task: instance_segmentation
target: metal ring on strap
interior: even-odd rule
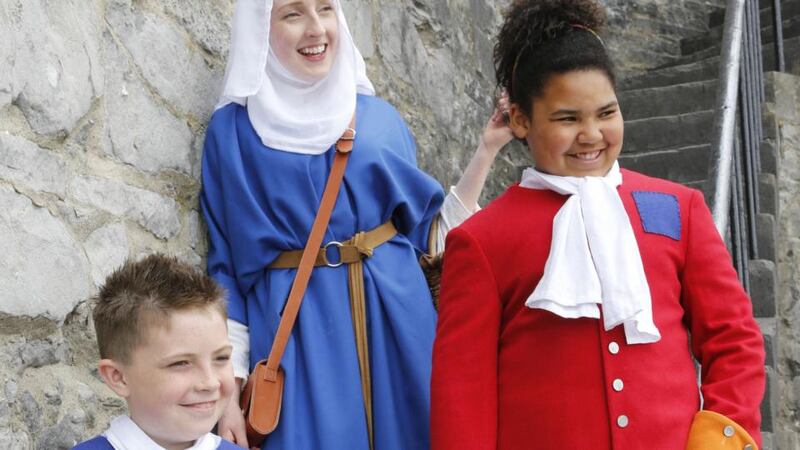
[[[341,254],[341,252],[339,256],[339,263],[331,263],[328,258],[328,254],[327,250],[331,245],[341,248],[345,245],[343,243],[336,241],[330,241],[322,247],[325,251],[325,262],[326,266],[333,268],[343,265]]]

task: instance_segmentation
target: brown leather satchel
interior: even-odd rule
[[[323,195],[320,206],[299,264],[268,359],[259,361],[250,375],[240,400],[240,404],[245,418],[249,446],[260,446],[268,434],[275,430],[279,422],[284,385],[284,375],[280,362],[297,316],[326,229],[341,185],[349,155],[352,150],[355,137],[355,114],[348,128],[337,142],[333,165]]]

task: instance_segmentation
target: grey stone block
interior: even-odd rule
[[[37,450],[68,450],[74,447],[77,443],[81,441],[84,432],[87,419],[86,413],[81,409],[75,409],[67,414],[59,423],[44,430],[39,437],[36,447]]]
[[[779,139],[780,135],[780,130],[779,125],[773,113],[769,111],[762,111],[762,125],[763,139],[768,140],[775,141]]]
[[[756,232],[758,247],[758,258],[775,262],[776,260],[776,250],[777,230],[775,218],[772,214],[760,213],[756,216]]]
[[[774,140],[763,140],[760,147],[760,158],[761,172],[770,174],[777,175],[778,171],[778,155]]]
[[[64,198],[65,192],[65,185],[67,178],[67,171],[66,164],[62,157],[51,151],[42,148],[23,138],[6,133],[0,133],[0,178],[13,182],[20,186],[28,189],[52,193]]]
[[[766,386],[765,393],[760,406],[762,421],[761,430],[767,432],[774,432],[774,423],[777,418],[777,406],[779,402],[778,392],[779,390],[777,374],[773,368],[767,366],[766,371]]]
[[[775,335],[768,333],[764,332],[763,336],[764,340],[765,360],[765,365],[768,367],[775,368],[775,342],[777,338]]]
[[[754,316],[759,318],[770,317],[774,317],[776,313],[777,276],[775,264],[771,261],[759,259],[749,261],[749,270],[750,294],[753,304],[753,310]]]
[[[42,426],[42,408],[33,396],[29,391],[24,391],[20,396],[18,406],[21,411],[22,418],[29,431],[35,435],[39,432]]]
[[[775,217],[779,217],[779,200],[776,176],[770,173],[761,173],[759,176],[759,208],[760,212],[771,215]]]
[[[63,362],[68,361],[68,349],[66,343],[62,341],[54,341],[50,339],[44,340],[35,340],[27,342],[20,350],[21,358],[24,367],[38,368]]]
[[[86,257],[66,225],[53,217],[47,209],[38,207],[29,199],[4,186],[0,186],[0,235],[5,236],[0,242],[0,284],[3,288],[3,293],[0,297],[0,312],[13,316],[43,317],[57,321],[63,321],[79,302],[91,294]]]
[[[117,180],[105,179],[94,177],[78,177],[71,181],[68,190],[77,201],[90,205],[118,216],[123,216],[135,221],[161,239],[167,239],[176,236],[181,226],[179,212],[179,206],[174,199],[143,189],[131,186]]]

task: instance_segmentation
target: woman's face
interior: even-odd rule
[[[275,0],[272,8],[270,24],[270,45],[281,64],[297,77],[308,82],[315,82],[324,78],[332,67],[336,52],[338,35],[338,22],[333,0]]]
[[[614,89],[607,75],[601,70],[580,70],[552,75],[547,82],[541,95],[533,99],[530,118],[516,105],[512,105],[510,111],[511,127],[516,137],[526,139],[537,169],[545,173],[562,176],[605,176],[620,154],[623,140],[623,120]]]

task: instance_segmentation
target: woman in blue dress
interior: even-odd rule
[[[429,378],[436,314],[418,259],[421,253],[438,251],[428,244],[433,229],[434,247],[442,248],[444,234],[477,209],[477,201],[492,161],[511,136],[498,110],[489,121],[475,154],[458,184],[445,196],[438,182],[417,168],[413,136],[396,110],[376,96],[366,74],[364,61],[354,44],[338,0],[238,0],[234,18],[231,47],[222,98],[209,123],[203,154],[201,208],[209,230],[208,272],[228,290],[229,331],[234,347],[234,368],[240,384],[254,364],[268,355],[296,269],[276,264],[278,258],[304,248],[334,158],[334,144],[356,115],[354,147],[323,242],[347,242],[358,233],[389,227],[391,238],[362,256],[365,319],[353,319],[347,264],[315,267],[300,310],[281,363],[286,377],[280,424],[262,445],[264,449],[412,450],[429,448]],[[220,435],[247,447],[241,411],[233,401],[218,426]],[[370,376],[360,373],[365,363]]]

